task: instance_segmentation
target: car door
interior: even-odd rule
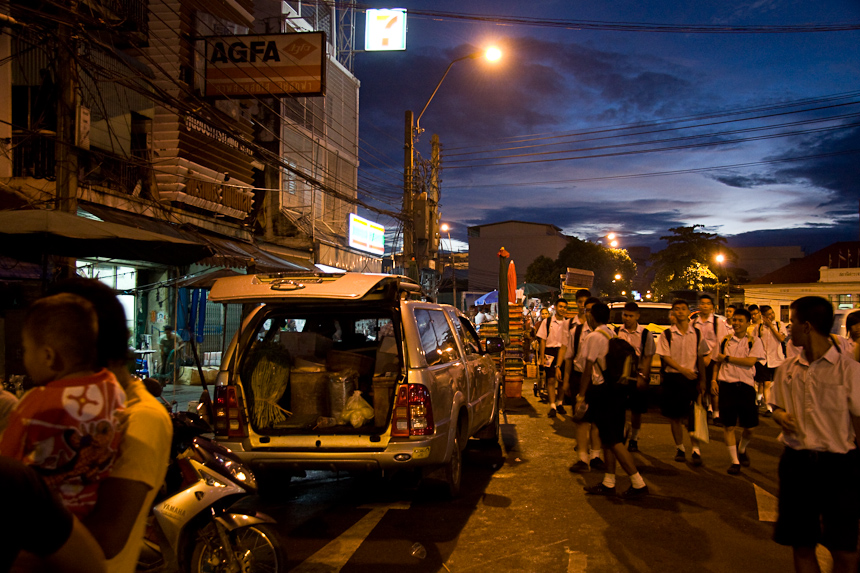
[[[488,359],[482,353],[479,338],[468,320],[460,316],[454,308],[446,310],[454,326],[463,348],[463,356],[469,387],[470,407],[472,414],[473,431],[477,429],[489,420],[493,412],[493,398],[494,380],[493,371]]]
[[[457,336],[447,318],[445,311],[436,305],[416,306],[413,311],[420,340],[420,344],[427,366],[427,371],[432,378],[433,388],[431,389],[434,413],[441,413],[445,418],[441,420],[437,419],[437,426],[451,422],[451,410],[456,392],[461,392],[467,403],[472,399],[466,369],[465,362],[462,358]]]

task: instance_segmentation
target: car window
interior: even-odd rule
[[[462,317],[459,317],[456,323],[461,334],[466,354],[472,355],[475,354],[481,354],[481,347],[479,339],[472,326],[466,318]]]
[[[459,357],[455,336],[442,310],[416,309],[415,316],[422,347],[424,351],[427,363],[429,366],[456,361]]]

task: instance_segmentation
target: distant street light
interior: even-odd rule
[[[475,59],[482,56],[486,57],[488,61],[494,62],[500,60],[502,53],[498,48],[492,47],[452,60],[449,64],[423,108],[413,123],[413,111],[405,112],[404,179],[403,215],[408,220],[404,222],[403,245],[403,261],[406,266],[414,257],[416,264],[415,272],[419,274],[424,258],[424,252],[417,252],[415,238],[415,216],[413,210],[413,200],[414,190],[413,186],[414,162],[414,146],[415,136],[421,133],[420,120],[454,64],[467,59]]]
[[[721,253],[716,255],[715,259],[720,266],[722,272],[723,268],[723,264],[725,260],[725,256]],[[727,287],[727,300],[730,296],[730,290],[728,286],[728,276],[726,273]],[[718,276],[717,289],[717,300],[720,301],[719,288],[719,278]],[[723,307],[723,311],[725,314],[725,309],[728,305],[728,301],[724,301]]]

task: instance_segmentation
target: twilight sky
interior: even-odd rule
[[[809,252],[838,240],[857,240],[860,191],[860,3],[856,0],[701,0],[614,0],[610,2],[475,0],[402,1],[392,4],[370,0],[365,6],[409,9],[407,52],[356,54],[355,74],[361,82],[360,99],[361,158],[360,187],[386,209],[399,210],[402,193],[404,110],[418,114],[450,61],[495,43],[505,54],[499,63],[471,59],[456,63],[421,120],[420,154],[429,159],[431,134],[438,134],[442,143],[442,220],[451,224],[453,238],[466,241],[466,226],[515,219],[555,224],[568,234],[595,240],[613,230],[621,236],[621,246],[647,245],[660,250],[660,238],[672,226],[699,224],[728,238],[731,246],[801,245]],[[608,23],[733,27],[734,33],[672,33],[608,30]],[[744,33],[752,26],[844,26],[852,30],[785,33]],[[600,29],[528,25],[510,20],[598,21]],[[357,47],[363,47],[363,13],[359,13]],[[364,211],[360,213],[390,227],[392,220]]]

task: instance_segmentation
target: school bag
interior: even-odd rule
[[[647,337],[650,335],[650,331],[646,328],[644,328],[641,337],[641,341],[640,345],[641,353],[644,353],[646,346]],[[621,326],[616,326],[614,329],[616,336],[620,333]]]
[[[783,356],[787,356],[786,338],[780,343],[783,351]],[[763,323],[758,324],[758,337],[761,338]],[[781,330],[780,329],[780,325],[779,321],[775,321],[777,331]]]
[[[609,341],[608,350],[605,359],[606,368],[601,370],[605,384],[615,384],[619,382],[626,382],[633,370],[636,356],[635,349],[627,341],[616,336],[612,336],[604,330],[599,330]]]

